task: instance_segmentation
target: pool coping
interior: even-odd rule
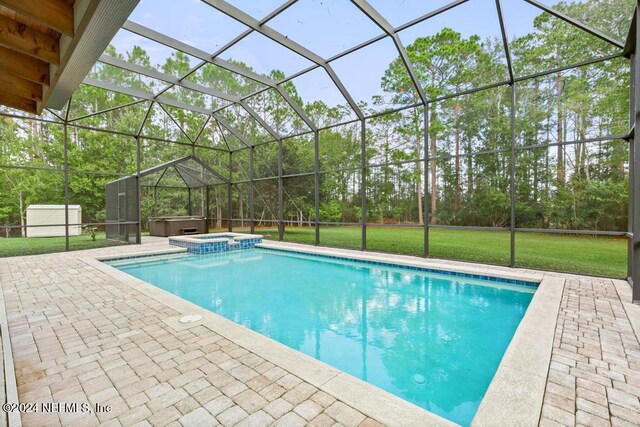
[[[611,279],[621,301],[630,323],[633,331],[640,342],[640,305],[632,302],[632,288],[627,280]]]
[[[529,280],[523,280],[512,278],[507,278],[497,275],[491,275],[486,273],[472,272],[462,270],[458,271],[448,268],[438,268],[431,266],[428,267],[415,262],[390,262],[387,260],[372,260],[365,257],[356,259],[352,256],[336,255],[331,255],[319,252],[303,252],[307,254],[328,259],[333,259],[345,261],[358,261],[369,265],[393,268],[399,268],[428,273],[458,277],[466,279],[487,280],[494,280],[500,283],[529,287],[530,288],[537,288],[541,280],[533,277]],[[304,253],[299,249],[275,247],[268,244],[257,244],[255,247],[275,252],[286,253]]]
[[[533,273],[490,271],[479,266],[455,266],[430,260],[384,254],[376,254],[279,242],[263,244],[313,254],[345,256],[356,259],[410,266],[416,266],[520,280],[541,282],[506,351],[490,385],[472,422],[474,426],[514,424],[521,425],[538,425],[550,362],[556,321],[564,286],[564,278],[542,273]],[[102,260],[122,257],[94,257],[80,257],[80,260],[117,280],[170,307],[182,314],[203,314],[203,320],[187,326],[202,325],[288,371],[340,400],[366,415],[385,424],[400,425],[434,425],[451,426],[456,424],[377,387],[234,322],[108,265]],[[168,326],[177,327],[177,318],[165,319]],[[157,255],[180,251],[155,251]]]
[[[415,266],[430,269],[445,270],[455,272],[476,274],[493,278],[502,278],[519,281],[534,282],[541,282],[545,275],[554,274],[554,272],[531,271],[527,272],[515,270],[497,270],[495,266],[484,264],[476,264],[456,262],[445,261],[437,259],[378,252],[365,252],[352,249],[333,248],[294,243],[270,241],[262,241],[264,242],[255,246],[258,247],[291,250],[313,254],[336,256],[345,256],[352,259],[394,264],[411,267]]]
[[[472,422],[472,426],[491,426],[502,425],[537,426],[540,418],[551,358],[558,316],[566,279],[559,277],[544,277],[537,290],[506,351]]]
[[[138,259],[154,257],[164,255],[170,255],[184,253],[186,254],[188,252],[187,248],[166,248],[168,249],[157,250],[142,252],[133,252],[129,254],[109,255],[92,257],[95,259],[102,262],[131,259]]]

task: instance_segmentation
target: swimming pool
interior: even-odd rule
[[[496,371],[502,357],[535,292],[535,287],[455,275],[291,252],[262,249],[250,249],[242,251],[202,255],[174,255],[165,259],[133,259],[109,262],[114,267],[214,312],[381,388],[430,411],[463,425],[470,423]]]

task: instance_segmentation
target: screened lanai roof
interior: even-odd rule
[[[149,168],[140,172],[141,186],[160,188],[200,188],[218,184],[227,183],[228,180],[209,167],[207,164],[195,156],[189,156],[177,159]],[[116,181],[129,179],[137,177],[137,174],[132,176],[124,177]]]
[[[315,130],[323,125],[313,113],[313,102],[320,101],[340,112],[337,121],[363,120],[389,110],[423,105],[458,94],[509,84],[598,59],[622,56],[626,34],[613,34],[611,28],[592,27],[588,15],[575,16],[553,9],[554,0],[368,0],[228,0],[141,0],[82,83],[112,97],[114,101],[93,110],[75,108],[73,100],[65,113],[50,111],[80,124],[98,114],[119,109],[134,111],[138,121],[132,128],[136,135],[166,139],[166,129],[170,127],[181,142],[205,145],[225,151],[233,151]],[[448,27],[468,38],[474,35],[493,42],[500,51],[500,65],[490,80],[482,83],[462,82],[432,93],[419,76],[424,75],[410,59],[407,49],[423,37],[436,34]],[[510,44],[513,39],[531,32],[535,21],[542,15],[570,31],[580,31],[592,37],[590,45],[562,57],[542,59],[537,65],[526,62]],[[387,93],[380,88],[391,63],[396,66],[398,74],[409,83],[403,96]],[[263,106],[273,100],[293,114],[282,114]],[[630,24],[633,7],[620,14]]]

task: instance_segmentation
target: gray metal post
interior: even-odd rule
[[[515,125],[516,111],[516,84],[512,61],[512,57],[508,39],[508,33],[506,27],[501,0],[495,0],[497,13],[501,30],[501,35],[506,58],[509,75],[509,83],[511,91],[510,120],[510,131],[511,135],[510,152],[510,259],[509,266],[513,268],[516,264],[516,208],[515,165],[516,133]]]
[[[367,201],[366,194],[367,184],[366,175],[367,171],[366,144],[366,123],[363,118],[361,121],[361,226],[362,230],[361,243],[361,250],[367,250],[367,232],[366,227],[367,215],[366,217]]]
[[[141,147],[140,138],[136,137],[136,175],[136,179],[137,187],[136,185],[137,197],[137,220],[136,243],[141,244],[142,223],[141,210],[141,158]]]
[[[319,162],[319,133],[316,129],[314,132],[314,190],[315,224],[315,244],[316,246],[320,245],[320,227],[319,223],[320,217],[319,209],[320,189],[319,171],[320,167]]]
[[[229,182],[227,187],[228,197],[228,232],[232,232],[233,228],[232,221],[233,216],[232,209],[232,181],[233,177],[232,166],[233,168],[232,152],[229,152],[229,173],[230,177]]]
[[[512,59],[508,39],[508,35],[505,23],[504,18],[503,10],[501,0],[495,0],[497,13],[501,30],[501,35],[506,58],[507,62],[507,66],[509,74],[509,84],[513,85],[515,77],[512,63]]]
[[[635,192],[634,185],[634,175],[635,171],[634,164],[634,138],[628,139],[628,163],[629,167],[628,174],[628,225],[627,230],[630,235],[633,235],[633,225],[634,213],[633,209]],[[635,108],[635,86],[636,78],[635,59],[632,55],[630,63],[630,104],[629,109],[630,115],[629,120],[630,128],[634,128],[636,111]],[[627,257],[627,279],[631,284],[633,273],[633,238],[629,237],[627,239],[628,252]]]
[[[284,238],[283,207],[283,169],[282,165],[283,157],[283,144],[281,138],[278,141],[278,224],[278,240],[282,242]]]
[[[64,162],[64,194],[65,216],[65,251],[69,251],[69,183],[68,150],[68,128],[66,120],[64,126],[63,152]]]
[[[511,210],[510,223],[510,267],[515,267],[516,262],[515,249],[515,223],[516,219],[515,204],[516,193],[515,184],[515,155],[516,135],[515,128],[516,106],[516,91],[515,82],[511,86],[510,124],[511,136],[510,170],[510,206]]]
[[[189,216],[193,215],[192,210],[192,192],[190,187],[188,187],[188,214]]]
[[[429,231],[430,213],[429,211],[431,203],[430,204],[429,182],[428,170],[429,166],[429,120],[428,112],[429,104],[425,104],[424,111],[424,151],[423,155],[424,161],[423,186],[424,190],[423,201],[423,210],[424,244],[424,257],[429,257]]]
[[[632,259],[633,263],[632,268],[632,275],[633,293],[632,301],[637,304],[640,304],[640,198],[636,193],[640,188],[640,173],[633,173],[633,182],[631,187],[634,193],[633,200],[633,216]],[[635,51],[632,57],[633,65],[634,92],[633,94],[634,100],[633,102],[635,115],[633,123],[634,128],[633,139],[631,146],[633,153],[633,163],[628,166],[634,169],[640,167],[640,134],[637,128],[640,116],[640,76],[637,71],[640,70],[640,57],[638,54],[637,36],[640,31],[640,7],[636,6],[635,14],[636,32],[636,36]]]
[[[253,145],[249,149],[249,193],[248,198],[249,206],[250,228],[250,233],[254,234],[254,171],[254,163],[255,149]]]

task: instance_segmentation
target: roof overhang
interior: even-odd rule
[[[62,109],[136,6],[140,0],[0,0],[0,104],[33,114],[40,114],[44,108]]]

